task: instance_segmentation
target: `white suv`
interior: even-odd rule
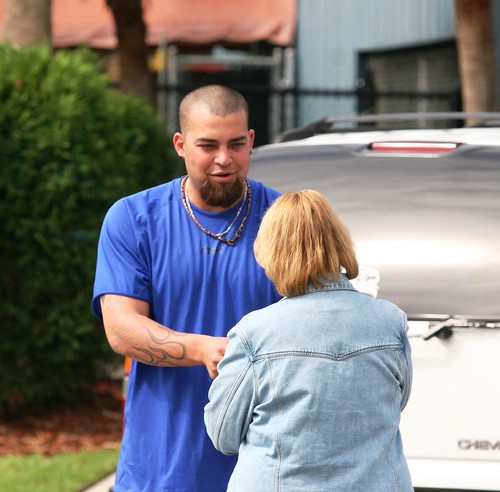
[[[414,367],[413,388],[409,403],[403,414],[401,426],[405,451],[416,490],[449,490],[500,491],[500,114],[411,115],[411,119],[480,118],[478,126],[447,129],[386,130],[361,128],[335,129],[336,120],[321,120],[322,132],[327,122],[331,132],[311,137],[263,146],[254,150],[249,176],[281,191],[313,188],[326,195],[352,232],[362,269],[357,285],[360,290],[397,303],[408,315]],[[351,118],[342,121],[368,123],[410,119],[408,115]]]

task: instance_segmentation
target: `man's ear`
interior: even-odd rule
[[[254,143],[255,135],[255,131],[252,129],[251,128],[248,132],[250,148],[252,148]]]
[[[184,158],[184,137],[181,132],[176,132],[173,137],[173,144],[176,151],[179,156],[179,157]]]

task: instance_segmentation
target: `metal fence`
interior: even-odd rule
[[[324,117],[340,117],[361,114],[401,113],[406,112],[448,112],[461,110],[461,100],[459,91],[440,92],[380,91],[362,86],[351,89],[297,88],[279,89],[264,85],[253,85],[236,80],[232,77],[225,78],[211,76],[211,77],[188,83],[170,84],[160,82],[157,86],[159,104],[163,104],[158,113],[165,115],[167,122],[167,129],[170,134],[177,131],[177,117],[178,105],[182,97],[191,90],[207,83],[226,83],[243,94],[249,102],[250,110],[250,126],[256,130],[257,137],[256,146],[274,141],[284,131]],[[392,122],[391,127],[411,127],[412,122]],[[433,120],[427,126],[440,127],[451,124]],[[422,123],[412,123],[416,126]]]

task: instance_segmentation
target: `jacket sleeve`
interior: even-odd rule
[[[241,340],[238,328],[234,327],[228,334],[229,341],[225,355],[218,366],[219,375],[214,380],[209,391],[209,402],[206,406],[204,415],[207,431],[215,447],[224,454],[237,454],[241,443],[245,438],[246,433],[251,422],[253,410],[256,404],[256,394],[252,361]]]
[[[405,314],[403,314],[404,331],[403,336],[403,349],[402,372],[403,376],[402,393],[401,410],[403,410],[406,406],[410,397],[412,387],[413,375],[413,368],[411,352],[411,346],[407,335],[408,331],[408,326],[407,319]]]

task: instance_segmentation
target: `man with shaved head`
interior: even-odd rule
[[[225,490],[236,460],[216,451],[206,433],[203,417],[209,387],[227,345],[226,334],[243,315],[277,301],[280,297],[253,256],[253,244],[261,218],[279,193],[247,178],[255,131],[248,127],[248,106],[242,95],[227,87],[213,85],[200,88],[190,93],[182,100],[179,111],[180,131],[173,136],[174,149],[185,162],[186,175],[115,202],[105,216],[99,242],[93,302],[94,313],[103,319],[106,335],[113,350],[133,359],[126,402],[124,432],[113,492],[216,492]]]

